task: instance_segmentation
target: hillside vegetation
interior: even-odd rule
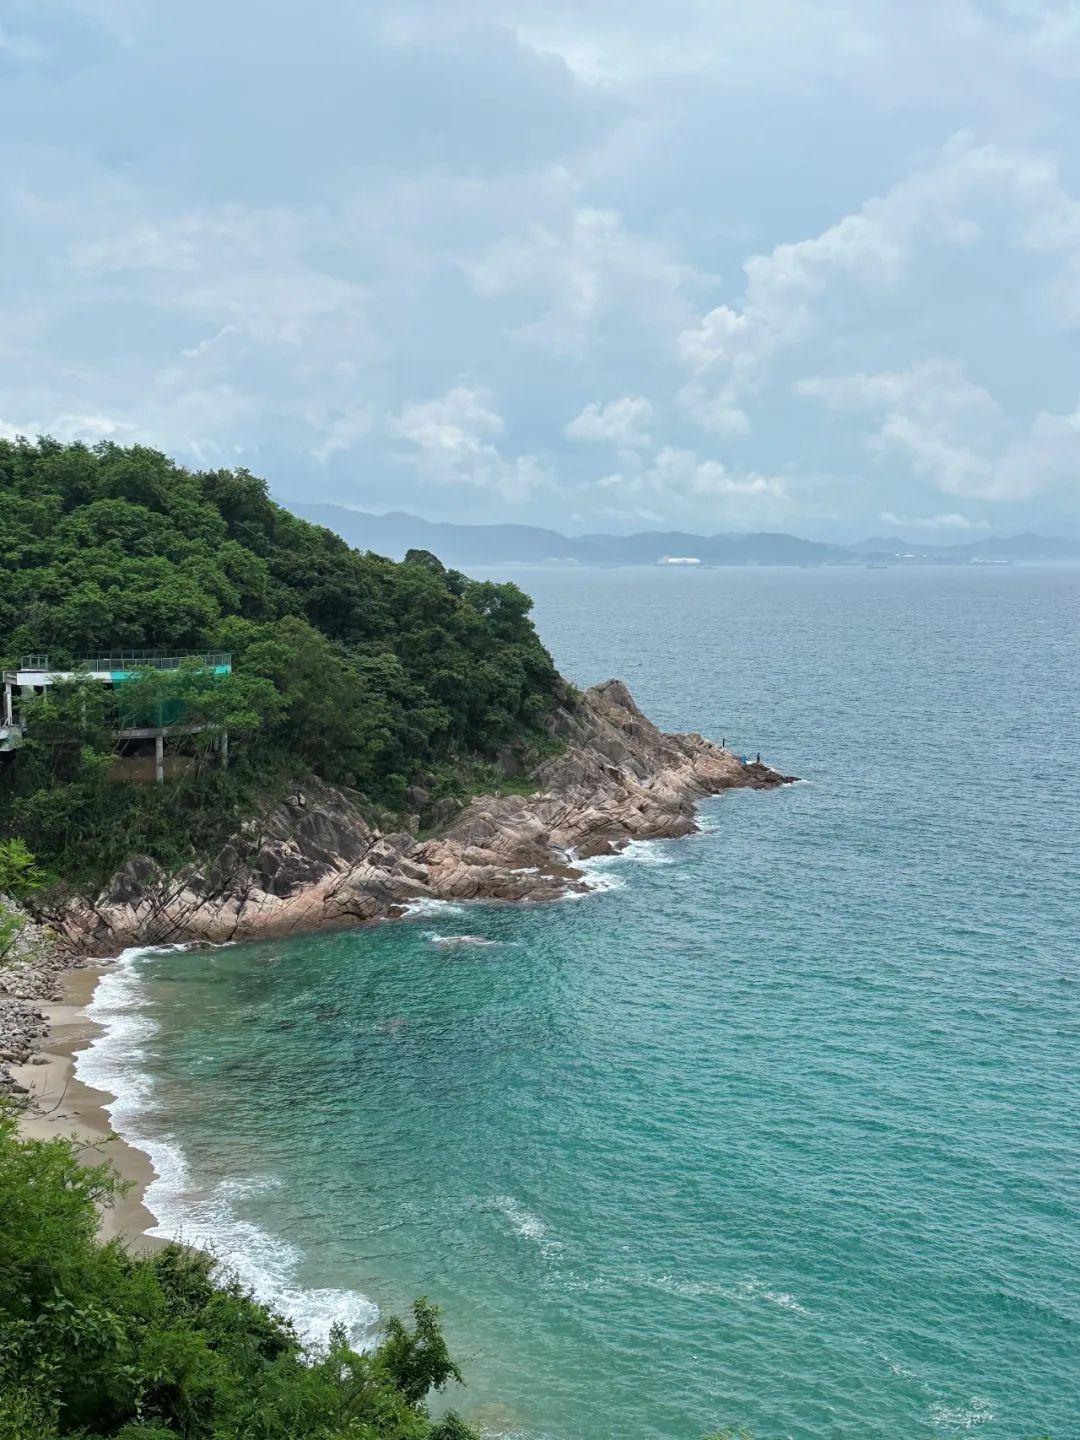
[[[25,653],[47,653],[55,669],[86,653],[135,649],[231,651],[235,673],[213,680],[196,668],[144,675],[124,696],[129,715],[118,717],[102,687],[76,682],[31,705],[26,743],[0,773],[0,836],[20,836],[51,872],[81,883],[98,880],[136,850],[179,865],[224,839],[259,799],[310,774],[357,790],[374,809],[403,812],[409,787],[421,784],[432,798],[466,793],[484,780],[486,763],[505,745],[536,754],[549,745],[544,727],[562,687],[529,619],[530,599],[514,585],[475,581],[445,568],[428,552],[413,552],[401,563],[352,549],[331,532],[296,518],[268,498],[266,483],[244,470],[189,471],[148,447],[70,444],[0,440],[0,657],[9,665]],[[109,783],[114,727],[146,713],[176,713],[209,726],[197,743],[203,751],[177,782],[162,786]],[[230,730],[229,770],[213,764],[213,744],[221,726]]]
[[[129,1254],[117,1240],[104,1246],[96,1240],[99,1206],[112,1204],[119,1182],[109,1165],[83,1166],[71,1142],[19,1140],[14,1111],[0,1107],[0,1440],[51,1440],[60,1436],[124,1440],[221,1440],[241,1436],[272,1440],[475,1440],[476,1432],[452,1414],[433,1422],[424,1407],[429,1391],[461,1377],[445,1346],[435,1309],[422,1300],[415,1303],[412,1327],[391,1318],[375,1351],[359,1355],[339,1331],[324,1350],[305,1351],[288,1321],[255,1301],[207,1256],[172,1245],[142,1258]]]

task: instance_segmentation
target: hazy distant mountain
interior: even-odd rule
[[[992,537],[968,543],[940,544],[906,541],[894,536],[886,538],[876,537],[860,542],[851,548],[862,557],[893,558],[911,555],[945,563],[965,563],[973,560],[1047,563],[1080,562],[1080,541],[1047,537],[1026,533],[1012,537]]]
[[[1007,558],[1018,561],[1080,561],[1080,542],[1068,539],[1043,537],[1029,532],[1008,539],[992,538],[976,543],[969,548],[976,557]]]
[[[969,563],[974,560],[1045,562],[1080,561],[1080,542],[1024,534],[1011,539],[991,538],[964,545],[931,545],[878,536],[848,547],[812,541],[783,533],[719,534],[705,536],[676,531],[653,531],[624,536],[595,534],[569,538],[554,530],[515,524],[467,525],[429,521],[401,512],[376,515],[330,504],[285,503],[295,514],[333,530],[355,547],[400,559],[409,548],[429,549],[449,565],[495,565],[509,563],[574,563],[590,565],[654,565],[666,557],[693,557],[708,565],[844,565],[873,563]]]
[[[355,547],[399,558],[410,548],[429,549],[449,565],[568,562],[595,565],[655,564],[665,556],[692,556],[710,565],[849,563],[854,557],[848,549],[781,534],[721,534],[708,537],[675,531],[641,533],[628,536],[593,534],[572,538],[548,529],[521,525],[464,525],[428,521],[400,512],[376,515],[329,504],[285,503],[295,514],[335,531]]]
[[[293,513],[335,531],[352,546],[398,559],[410,548],[428,549],[450,565],[513,562],[539,563],[554,559],[571,558],[571,542],[555,531],[520,525],[461,525],[432,522],[401,512],[374,515],[330,504],[305,504],[284,502]]]

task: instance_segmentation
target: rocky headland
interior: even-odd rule
[[[770,788],[791,780],[762,764],[747,763],[698,734],[664,734],[645,717],[622,682],[611,680],[562,705],[551,727],[566,748],[536,771],[534,794],[476,797],[429,839],[406,830],[385,834],[373,828],[349,793],[314,783],[250,822],[210,863],[167,878],[148,858],[133,858],[99,897],[70,904],[50,920],[72,953],[108,956],[130,945],[232,941],[346,926],[399,915],[418,899],[549,900],[587,885],[574,860],[617,851],[630,841],[680,837],[696,830],[695,805],[702,797],[735,787]]]
[[[167,876],[147,857],[133,857],[98,897],[74,899],[25,927],[16,955],[0,968],[0,1062],[25,1060],[46,1032],[38,1002],[55,1000],[64,969],[136,945],[216,943],[306,932],[396,917],[419,900],[543,901],[588,888],[575,860],[615,853],[631,841],[673,838],[694,832],[696,802],[730,788],[773,788],[793,779],[762,764],[748,763],[698,734],[664,734],[640,711],[623,682],[611,680],[560,706],[551,729],[565,747],[536,771],[534,793],[476,797],[429,837],[413,828],[385,834],[372,825],[350,793],[315,782],[246,824],[210,863]]]

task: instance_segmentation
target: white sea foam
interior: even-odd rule
[[[147,1200],[157,1215],[159,1225],[152,1231],[213,1252],[258,1298],[291,1317],[305,1340],[325,1342],[333,1325],[340,1323],[357,1342],[368,1337],[378,1316],[377,1306],[359,1293],[343,1289],[301,1287],[295,1278],[304,1256],[295,1247],[240,1216],[237,1209],[245,1199],[276,1184],[269,1177],[245,1181],[222,1181],[208,1191],[194,1188],[182,1155],[176,1150],[177,1165],[163,1195],[157,1186]]]
[[[578,1292],[600,1294],[606,1294],[614,1292],[617,1288],[616,1281],[602,1275],[581,1276],[574,1272],[561,1272],[559,1278],[559,1288],[566,1293],[573,1293]]]
[[[146,1012],[149,1002],[136,967],[140,958],[188,946],[128,949],[100,979],[86,1014],[103,1030],[76,1058],[76,1073],[81,1081],[116,1098],[105,1102],[113,1127],[127,1142],[148,1154],[156,1175],[144,1197],[157,1222],[148,1233],[210,1250],[261,1300],[290,1316],[306,1341],[325,1341],[333,1325],[342,1323],[354,1341],[361,1342],[373,1327],[379,1311],[372,1301],[357,1292],[327,1288],[305,1288],[296,1283],[296,1272],[304,1256],[294,1247],[239,1216],[236,1206],[246,1197],[277,1183],[272,1177],[222,1181],[208,1189],[199,1186],[174,1135],[159,1132],[152,1122],[154,1086],[147,1068],[147,1047],[158,1027]]]
[[[640,865],[652,868],[676,863],[665,841],[632,840],[616,854],[579,859],[573,849],[567,853],[567,861],[583,874],[588,888],[585,892],[571,890],[564,898],[582,898],[582,894],[595,894],[625,888],[630,867]]]
[[[724,1296],[730,1298],[730,1293],[727,1287],[715,1282],[700,1282],[669,1275],[646,1279],[646,1283],[652,1288],[687,1298],[697,1298],[707,1296]]]
[[[580,899],[587,895],[607,892],[624,888],[626,883],[625,878],[612,870],[613,863],[619,860],[619,856],[602,856],[585,860],[573,859],[570,863],[583,874],[587,887],[587,891],[567,891],[562,899]]]
[[[700,1281],[669,1275],[664,1275],[649,1279],[645,1282],[653,1288],[688,1298],[716,1296],[738,1301],[752,1300],[770,1303],[799,1314],[807,1314],[806,1309],[790,1293],[770,1289],[753,1277],[740,1282],[733,1288],[725,1282]]]
[[[914,1370],[900,1362],[888,1361],[890,1371],[900,1377],[912,1380],[925,1389],[927,1384]]]
[[[670,849],[670,842],[662,840],[631,840],[617,858],[651,867],[675,864],[675,858]]]
[[[404,917],[408,918],[459,915],[465,913],[465,904],[429,897],[423,897],[408,903],[404,908]]]
[[[991,1401],[984,1397],[973,1396],[968,1401],[957,1404],[937,1402],[930,1407],[929,1416],[931,1423],[936,1427],[957,1432],[971,1430],[994,1419],[994,1413]]]
[[[709,806],[702,806],[697,813],[696,822],[698,826],[699,833],[703,835],[712,835],[721,832],[724,822],[720,804]]]
[[[770,1289],[753,1276],[739,1284],[738,1293],[746,1298],[761,1300],[800,1314],[807,1314],[806,1309],[789,1293]]]
[[[426,932],[426,938],[432,943],[439,946],[494,947],[500,942],[480,936],[470,934],[450,935],[444,935],[434,932]]]
[[[549,1229],[541,1219],[527,1209],[511,1196],[495,1196],[492,1203],[499,1210],[519,1236],[538,1245],[545,1254],[561,1250],[561,1243],[550,1235]]]

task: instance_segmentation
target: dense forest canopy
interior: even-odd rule
[[[180,693],[194,716],[230,731],[233,761],[227,776],[208,765],[156,797],[140,787],[108,785],[113,716],[90,684],[58,687],[30,708],[26,742],[0,774],[0,834],[22,836],[55,871],[96,874],[138,848],[168,862],[182,861],[223,835],[220,822],[240,814],[256,794],[307,774],[357,789],[374,805],[402,810],[407,788],[420,782],[439,794],[467,784],[470,769],[506,745],[539,745],[562,685],[528,618],[532,602],[517,586],[472,580],[419,551],[398,562],[354,550],[332,533],[297,518],[269,499],[265,482],[244,470],[190,471],[150,448],[0,440],[0,657],[8,665],[36,651],[56,669],[88,653],[138,649],[232,652],[233,674],[211,685],[191,667],[169,678],[141,676],[143,690],[159,705]]]

